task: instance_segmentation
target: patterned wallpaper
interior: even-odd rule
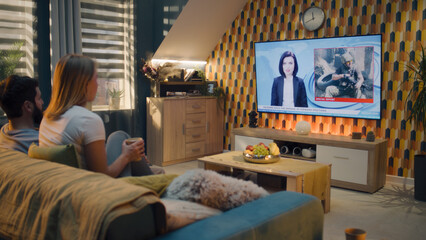
[[[383,1],[379,0],[326,0],[322,1],[306,0],[250,0],[224,35],[210,55],[206,69],[207,79],[216,81],[225,89],[227,96],[225,119],[225,149],[230,149],[230,134],[232,129],[247,126],[249,122],[248,113],[256,108],[256,81],[254,69],[254,42],[267,41],[375,34],[382,34],[382,103],[381,120],[372,120],[285,114],[259,114],[258,125],[262,127],[293,130],[297,122],[303,120],[311,122],[312,132],[339,135],[349,135],[354,131],[362,132],[364,136],[369,131],[373,131],[378,138],[388,139],[387,158],[387,174],[408,177],[413,177],[414,155],[426,149],[423,129],[415,130],[413,123],[404,121],[405,111],[405,99],[412,84],[401,84],[410,75],[404,66],[412,59],[420,54],[420,45],[426,46],[426,2],[422,0]],[[322,7],[326,14],[325,24],[320,30],[313,32],[305,31],[300,22],[300,13],[311,5]]]

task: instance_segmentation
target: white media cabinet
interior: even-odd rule
[[[231,133],[231,150],[241,150],[241,146],[245,146],[249,144],[255,144],[262,141],[266,144],[271,141],[279,142],[281,141],[304,144],[316,145],[316,157],[313,159],[306,158],[306,160],[311,160],[321,163],[332,164],[331,173],[331,185],[333,186],[372,193],[384,186],[386,179],[386,166],[387,140],[376,138],[374,142],[369,142],[364,139],[353,139],[349,136],[332,135],[326,134],[310,133],[307,135],[299,135],[295,131],[271,129],[267,128],[250,128],[246,127],[233,129]],[[300,155],[296,158],[301,159]]]

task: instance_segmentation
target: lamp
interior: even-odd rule
[[[311,126],[309,122],[305,121],[299,121],[296,125],[295,130],[296,128],[296,132],[300,135],[305,135],[309,134],[311,130]]]
[[[161,65],[165,63],[173,63],[177,65],[182,68],[204,68],[207,63],[206,61],[200,61],[182,60],[163,59],[152,59],[151,62],[155,65]]]

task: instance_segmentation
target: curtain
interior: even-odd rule
[[[80,14],[80,0],[51,0],[51,20],[52,54],[52,77],[56,64],[60,58],[65,55],[71,53],[75,53],[82,54],[82,44]]]

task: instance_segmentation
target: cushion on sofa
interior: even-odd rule
[[[41,147],[34,143],[32,143],[29,148],[28,153],[28,157],[35,158],[63,164],[77,168],[81,168],[80,160],[73,144],[53,146],[51,147]]]
[[[192,202],[180,200],[163,198],[161,200],[164,205],[166,209],[167,227],[167,231],[172,231],[202,219],[216,215],[221,214],[222,211],[200,204]]]
[[[269,194],[267,191],[252,182],[221,175],[216,172],[210,170],[196,169],[187,171],[173,180],[164,193],[164,198],[168,198],[184,200],[200,203],[204,205],[225,211],[265,196]]]

